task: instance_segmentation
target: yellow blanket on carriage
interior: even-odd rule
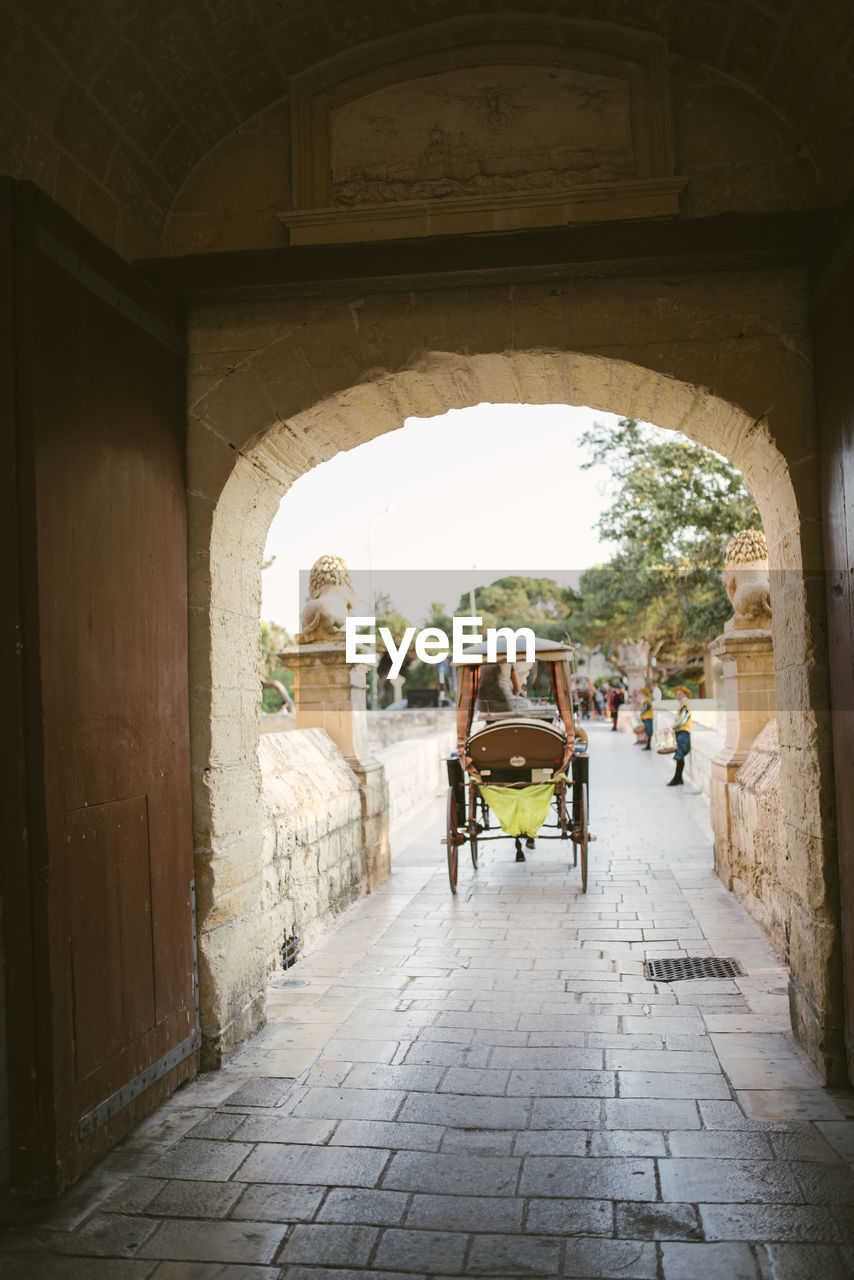
[[[505,834],[512,836],[526,836],[535,837],[545,822],[555,791],[555,785],[564,775],[559,775],[552,781],[520,788],[485,785],[480,785],[479,790],[498,820]]]

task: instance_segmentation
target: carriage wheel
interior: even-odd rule
[[[561,839],[573,838],[573,867],[577,866],[578,852],[572,820],[569,815],[567,803],[567,793],[571,784],[565,781],[561,787],[558,803],[558,818],[561,831]],[[573,811],[576,807],[573,797]]]
[[[456,803],[453,788],[449,788],[447,804],[446,845],[449,880],[452,894],[456,895],[458,865],[458,850],[459,838],[456,825]]]
[[[579,808],[579,818],[577,830],[577,838],[574,845],[576,852],[580,851],[582,893],[586,893],[587,889],[588,857],[588,842],[589,838],[588,825],[588,799],[586,786],[582,784],[580,793]]]
[[[478,825],[477,820],[478,796],[475,784],[470,782],[468,814],[468,837],[473,868],[477,871],[478,863]]]

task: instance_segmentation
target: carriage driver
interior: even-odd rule
[[[683,686],[679,686],[674,691],[679,707],[674,725],[674,729],[677,746],[674,758],[676,767],[674,775],[667,786],[683,785],[683,779],[684,761],[691,749],[692,714],[689,701],[690,690]]]

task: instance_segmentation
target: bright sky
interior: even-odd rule
[[[608,468],[578,469],[588,454],[577,447],[581,434],[594,421],[616,421],[616,416],[576,407],[483,404],[430,419],[407,419],[402,428],[335,457],[298,479],[283,499],[268,536],[265,558],[276,562],[263,572],[262,617],[297,631],[302,602],[299,577],[322,554],[343,556],[364,599],[356,605],[368,612],[369,574],[374,593],[388,592],[396,608],[418,625],[434,599],[453,611],[462,592],[514,572],[554,578],[563,584],[577,580],[578,571],[608,558],[611,548],[600,542],[594,525],[607,503]]]

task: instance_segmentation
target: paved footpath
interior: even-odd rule
[[[591,734],[591,875],[586,897],[561,842],[541,842],[523,866],[514,862],[512,840],[486,846],[476,875],[464,848],[457,899],[449,894],[438,802],[398,835],[394,874],[386,887],[355,906],[316,950],[273,984],[268,1028],[224,1070],[186,1086],[50,1210],[6,1207],[0,1276],[41,1280],[437,1280],[465,1277],[628,1277],[640,1280],[831,1280],[854,1275],[854,1104],[851,1093],[824,1090],[788,1032],[785,968],[714,875],[703,800],[690,788],[667,789],[672,763],[641,752],[627,738],[595,725]],[[736,956],[749,974],[746,978],[655,983],[643,979],[643,957],[675,954]]]

